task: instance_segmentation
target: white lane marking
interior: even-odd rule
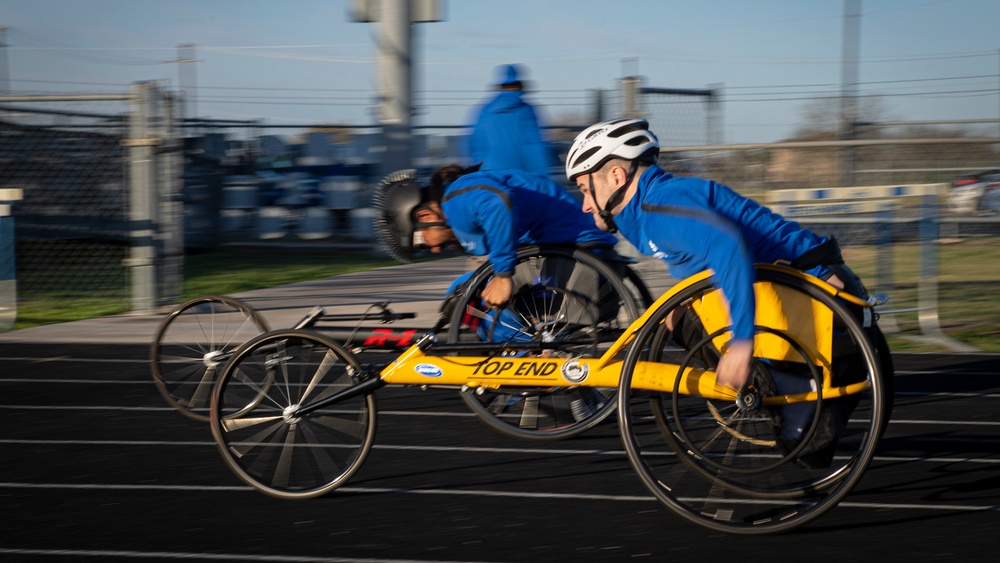
[[[145,559],[185,559],[231,561],[278,562],[283,563],[439,563],[476,563],[471,561],[441,560],[424,559],[418,560],[407,559],[361,558],[317,557],[278,555],[257,555],[190,552],[156,552],[113,550],[70,550],[16,549],[0,548],[0,554],[44,556],[95,557],[121,557]]]
[[[480,453],[578,455],[583,456],[605,455],[618,456],[626,456],[625,450],[605,449],[512,448],[457,446],[432,446],[376,444],[371,447],[377,450],[447,452],[476,452]],[[177,446],[218,447],[214,441],[158,441],[92,440],[36,440],[0,439],[0,444],[21,445],[70,445],[93,446],[98,445],[132,447],[137,446]],[[952,464],[957,463],[1000,464],[1000,459],[992,458],[941,457],[925,456],[889,456],[875,455],[874,461],[891,463],[900,462],[927,462]],[[676,455],[671,452],[655,453],[647,454],[653,456],[666,455]]]
[[[131,407],[127,406],[103,405],[81,406],[39,405],[6,405],[0,404],[0,409],[21,410],[50,410],[73,411],[146,411],[152,412],[167,411],[176,411],[173,407],[161,406],[150,407],[144,406]],[[893,426],[906,425],[942,425],[965,426],[982,426],[987,427],[1000,426],[1000,421],[971,421],[949,420],[897,419],[891,419],[889,424]],[[377,414],[391,416],[440,417],[457,417],[466,418],[479,416],[470,412],[446,412],[440,411],[430,412],[379,410]]]
[[[344,486],[336,489],[338,492],[368,494],[407,494],[547,499],[570,500],[599,500],[629,502],[658,502],[653,496],[584,494],[570,493],[539,493],[468,489],[464,490],[442,489],[418,489]],[[143,490],[231,492],[253,490],[251,486],[223,486],[121,485],[86,484],[44,484],[0,482],[0,488],[71,490]],[[890,509],[914,509],[960,511],[1000,511],[1000,505],[972,505],[909,503],[871,503],[844,501],[837,504],[840,507]],[[688,501],[711,500],[706,498],[684,498]],[[753,503],[769,502],[746,500]],[[730,498],[728,502],[739,502]]]

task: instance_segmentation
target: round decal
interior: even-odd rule
[[[569,381],[575,383],[579,383],[585,380],[589,374],[589,365],[580,363],[579,360],[573,359],[563,364],[561,371],[564,378]]]
[[[443,375],[443,370],[439,367],[435,365],[431,364],[417,364],[414,368],[417,373],[424,376],[431,377],[439,377]]]

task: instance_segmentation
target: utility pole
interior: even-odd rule
[[[0,96],[10,94],[9,76],[8,57],[6,37],[6,33],[9,28],[6,26],[0,26]]]
[[[857,101],[858,67],[860,31],[860,9],[861,0],[845,0],[843,36],[841,113],[842,139],[848,141],[856,139],[856,130],[858,118]],[[848,146],[843,149],[841,181],[843,186],[853,186],[855,182],[855,148]]]
[[[378,119],[381,126],[385,151],[380,170],[382,176],[396,170],[412,168],[412,106],[413,80],[412,23],[441,21],[440,12],[440,0],[352,0],[351,21],[364,23],[379,22],[378,43],[379,106]]]
[[[195,58],[195,44],[180,44],[178,47],[178,54],[177,58],[174,62],[179,64],[178,70],[179,88],[183,96],[181,105],[180,120],[197,117],[196,94],[197,83],[196,68],[195,63],[199,61]]]

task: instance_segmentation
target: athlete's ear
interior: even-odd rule
[[[622,167],[618,165],[614,165],[610,167],[612,176],[613,183],[616,189],[620,187],[624,186],[625,182],[627,178],[627,171]]]

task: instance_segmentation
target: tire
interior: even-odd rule
[[[471,276],[449,322],[447,341],[556,341],[559,347],[539,352],[564,357],[598,354],[612,342],[637,318],[640,311],[636,296],[649,293],[636,274],[629,283],[606,263],[585,250],[557,247],[532,247],[520,249],[514,276],[514,295],[507,307],[495,314],[500,319],[515,319],[511,322],[487,323],[478,299],[482,290],[494,274],[488,261]],[[460,395],[471,411],[490,427],[506,435],[534,441],[553,441],[572,437],[593,427],[609,416],[616,408],[615,389],[584,387],[547,388],[503,387],[497,389],[465,388]],[[595,280],[600,280],[599,293],[595,294]]]
[[[655,300],[639,274],[631,267],[627,264],[623,264],[624,272],[624,281],[632,293],[641,313],[652,304]]]
[[[884,412],[883,423],[880,429],[879,436],[881,438],[887,428],[893,412],[895,391],[895,378],[894,363],[892,359],[890,349],[884,335],[875,323],[869,331],[869,333],[874,342],[876,351],[878,354],[881,367],[881,374],[884,390],[883,408]]]
[[[361,394],[311,410],[300,409],[359,383],[361,371],[355,358],[338,344],[317,333],[301,330],[279,330],[258,336],[241,347],[226,365],[213,393],[210,424],[214,438],[227,464],[242,481],[273,497],[288,499],[312,498],[326,494],[343,484],[358,470],[370,451],[375,437],[376,407],[372,393]]]
[[[235,299],[219,296],[203,296],[187,301],[176,308],[161,322],[151,347],[151,369],[155,385],[168,404],[184,415],[195,420],[208,422],[208,410],[212,390],[219,371],[232,353],[247,340],[268,330],[267,322],[252,307]]]
[[[659,306],[639,332],[626,357],[619,387],[619,427],[629,460],[645,486],[661,503],[686,520],[715,531],[740,534],[780,533],[808,523],[837,505],[855,486],[872,460],[885,419],[885,388],[880,358],[868,334],[840,301],[800,277],[770,269],[760,269],[757,278],[808,296],[829,308],[842,331],[836,338],[850,339],[858,353],[850,360],[833,357],[834,386],[866,382],[861,392],[840,398],[824,398],[821,384],[813,400],[784,408],[776,396],[804,392],[823,379],[810,354],[786,331],[757,326],[757,334],[787,342],[791,351],[780,361],[756,358],[748,391],[736,400],[723,401],[699,394],[698,386],[680,388],[684,378],[677,377],[671,392],[633,389],[633,379],[640,361],[663,362],[684,368],[714,370],[718,353],[712,340],[728,327],[701,338],[686,351],[672,344],[663,323],[671,309],[689,307],[713,288],[711,278],[691,285]],[[795,417],[801,424],[790,424]]]

